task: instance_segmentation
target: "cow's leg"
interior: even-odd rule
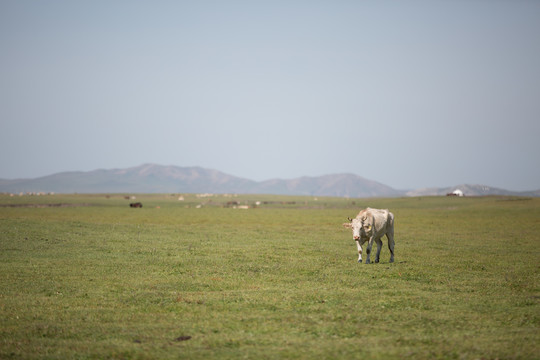
[[[363,241],[361,245],[360,240],[357,240],[356,242],[359,256],[358,258],[358,262],[361,263],[362,261],[362,247]]]
[[[388,232],[387,232],[386,236],[388,240],[388,247],[391,255],[390,257],[390,261],[391,263],[394,262],[394,244],[395,246],[394,239],[394,234],[393,229]]]
[[[366,260],[366,264],[369,264],[370,262],[370,255],[373,243],[373,237],[371,237],[368,242],[368,244],[366,250],[367,257]]]
[[[379,263],[379,260],[382,247],[382,243],[381,239],[377,239],[376,241],[377,247],[377,252],[376,254],[375,263]]]

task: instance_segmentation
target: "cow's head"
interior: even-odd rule
[[[348,218],[349,222],[347,223],[343,223],[343,226],[347,228],[351,228],[353,233],[353,240],[358,241],[361,237],[365,238],[370,236],[372,231],[372,226],[366,222],[366,218],[365,217],[361,218],[357,218],[353,219]]]

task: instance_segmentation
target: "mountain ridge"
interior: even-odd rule
[[[333,174],[318,176],[306,176],[290,179],[275,179],[256,181],[235,176],[216,170],[196,166],[184,167],[147,163],[135,167],[108,169],[98,169],[90,171],[74,171],[62,172],[32,179],[0,179],[0,192],[9,193],[34,192],[79,193],[229,193],[324,196],[349,197],[363,198],[368,197],[431,196],[445,195],[457,189],[462,190],[467,196],[498,195],[540,196],[540,190],[523,192],[515,192],[483,185],[461,185],[452,187],[419,189],[407,191],[397,190],[384,184],[350,173]]]
[[[478,184],[461,184],[456,186],[436,188],[422,188],[405,192],[406,196],[414,197],[419,196],[443,196],[447,194],[452,193],[456,190],[461,190],[466,196],[493,196],[497,195],[514,196],[527,196],[540,197],[540,190],[530,191],[521,191],[523,192],[514,191]]]

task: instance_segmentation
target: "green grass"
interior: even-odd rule
[[[183,202],[173,195],[139,195],[136,200],[144,203],[143,209],[132,209],[121,195],[69,195],[9,197],[1,195],[0,204],[86,204],[72,207],[0,207],[0,358],[93,359],[231,359],[246,358],[279,359],[391,358],[432,359],[540,359],[540,268],[540,199],[501,197],[471,198],[449,198],[357,199],[257,196],[199,198],[188,194]],[[366,206],[391,209],[396,219],[396,262],[391,265],[385,239],[380,264],[359,264],[351,232],[340,225]],[[243,210],[222,207],[228,200],[251,205],[261,200],[260,207]]]

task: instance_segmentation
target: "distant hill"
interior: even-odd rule
[[[339,197],[391,197],[403,195],[403,192],[394,189],[386,185],[351,174],[336,174],[316,177],[304,177],[288,180],[277,179],[264,181],[257,184],[257,192],[275,194],[334,196]]]
[[[165,166],[150,164],[145,164],[140,166],[123,169],[97,170],[86,172],[64,172],[34,179],[8,180],[0,180],[0,192],[34,192],[38,191],[64,193],[160,193],[176,192],[195,193],[212,191],[216,193],[237,192],[243,192],[249,190],[257,184],[256,182],[232,176],[215,170],[211,170],[198,167],[187,167]]]
[[[484,185],[477,185],[463,184],[457,186],[441,188],[426,188],[409,191],[404,195],[411,196],[443,196],[456,190],[460,190],[467,196],[486,196],[495,195],[518,196],[525,196],[540,197],[540,190],[533,191],[517,192],[492,187]]]
[[[123,169],[97,170],[86,172],[64,172],[34,179],[0,180],[0,192],[9,192],[13,193],[26,192],[88,193],[249,193],[295,195],[302,195],[350,197],[398,196],[402,193],[387,186],[352,174],[327,175],[319,177],[304,177],[288,180],[278,179],[258,182],[226,174],[220,171],[196,167],[165,166],[153,164],[145,164],[140,166]]]
[[[540,191],[522,192],[513,192],[481,185],[463,185],[447,188],[420,189],[407,192],[397,190],[383,184],[352,174],[337,174],[314,177],[303,177],[292,179],[276,179],[259,182],[230,175],[216,170],[194,167],[165,166],[154,164],[144,164],[140,166],[123,169],[96,170],[85,172],[64,172],[33,179],[0,180],[0,192],[9,193],[34,192],[77,193],[228,193],[327,196],[362,198],[373,197],[422,196],[443,195],[459,188],[468,196],[491,195],[507,195],[540,196]]]

